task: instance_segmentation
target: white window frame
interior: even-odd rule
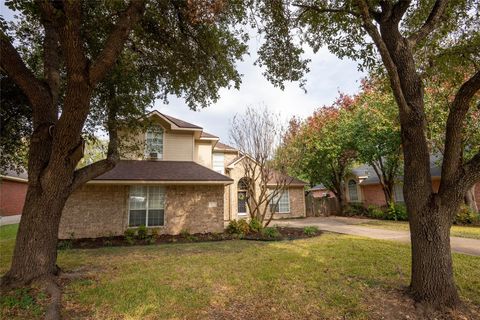
[[[223,153],[216,152],[212,153],[212,166],[213,170],[219,173],[224,174],[225,174],[224,162],[225,157],[224,153]],[[222,165],[221,168],[217,166],[216,168],[215,163],[215,159],[216,155],[217,157],[221,156],[222,161]]]
[[[353,179],[349,179],[347,183],[348,197],[350,202],[360,202],[360,193],[358,187],[358,183],[357,181]],[[352,199],[350,191],[351,191],[350,187],[350,183],[352,180],[355,184],[355,188],[356,198],[358,199]]]
[[[153,152],[157,152],[158,156],[157,160],[161,160],[163,159],[164,149],[164,129],[160,126],[155,126],[153,127],[148,129],[145,133],[145,148],[144,155],[146,159],[150,159],[150,153]],[[149,150],[148,135],[148,134],[152,133],[154,133],[152,134],[158,133],[160,137],[161,143],[161,152]]]
[[[146,188],[146,202],[145,209],[146,213],[145,220],[145,227],[150,228],[157,228],[166,226],[165,203],[165,187],[161,186],[160,186],[131,185],[129,189],[128,206],[128,228],[137,228],[140,226],[131,226],[130,224],[130,220],[131,202],[130,204],[131,192],[132,188],[138,187],[142,187]],[[160,210],[163,210],[163,223],[162,225],[158,225],[150,226],[148,224],[149,205],[150,191],[151,188],[159,188],[159,190],[163,196],[163,200],[162,207]],[[154,208],[156,209],[151,209],[153,210],[157,210],[159,209]]]
[[[285,214],[290,213],[291,213],[291,208],[290,201],[289,190],[288,188],[286,189],[281,191],[280,190],[276,196],[272,197],[272,199],[269,205],[272,206],[270,205],[276,204],[278,207],[278,211],[274,211],[273,213]],[[281,211],[280,208],[281,208],[280,205],[281,199],[278,200],[278,202],[277,204],[276,198],[285,196],[286,194],[287,200],[288,210],[286,211]]]
[[[404,198],[403,189],[403,185],[401,184],[394,184],[393,191],[394,195],[394,199],[396,203],[403,203],[405,202]]]

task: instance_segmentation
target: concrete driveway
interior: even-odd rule
[[[278,220],[274,222],[275,225],[282,226],[298,227],[302,228],[306,226],[316,226],[321,230],[344,234],[346,234],[367,237],[376,239],[397,241],[405,243],[410,243],[410,233],[407,231],[400,231],[386,230],[357,225],[370,221],[370,219],[364,219],[341,217],[307,217],[309,218],[300,219]],[[452,251],[471,255],[480,256],[480,240],[467,238],[451,237],[451,245]]]

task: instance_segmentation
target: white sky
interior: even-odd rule
[[[351,94],[359,91],[360,79],[366,75],[357,71],[357,64],[349,60],[340,60],[323,48],[316,55],[310,50],[306,50],[306,57],[311,59],[310,72],[306,77],[307,81],[306,86],[307,94],[295,83],[287,83],[284,91],[276,88],[265,79],[260,68],[253,65],[256,58],[256,49],[259,45],[257,37],[253,36],[250,45],[250,55],[244,57],[244,61],[238,62],[238,70],[243,75],[240,90],[232,89],[221,89],[220,94],[220,99],[214,104],[197,112],[190,110],[182,99],[172,97],[169,104],[165,105],[162,101],[156,101],[154,108],[163,113],[176,117],[203,127],[205,131],[217,135],[225,142],[229,143],[228,131],[230,121],[235,113],[240,113],[249,106],[266,106],[270,109],[280,114],[285,121],[294,115],[304,118],[311,114],[317,108],[323,105],[327,105],[333,102],[339,91]],[[7,20],[11,20],[13,16],[12,12],[4,6],[4,0],[0,0],[0,14]]]

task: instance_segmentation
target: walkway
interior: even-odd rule
[[[372,220],[366,219],[341,217],[310,217],[303,219],[292,219],[281,221],[275,221],[275,224],[279,226],[287,226],[294,227],[317,226],[320,230],[366,237],[377,239],[397,241],[406,243],[410,243],[410,233],[407,231],[396,231],[373,228],[366,226],[360,226],[358,225]],[[454,252],[480,256],[480,240],[474,239],[455,237],[451,237],[451,247]]]
[[[0,216],[0,226],[6,225],[15,224],[20,222],[21,215],[14,215],[12,216]]]

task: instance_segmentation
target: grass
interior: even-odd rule
[[[358,237],[326,233],[319,237],[304,240],[273,242],[233,241],[129,247],[114,247],[86,250],[63,250],[59,252],[59,265],[66,270],[85,269],[85,277],[71,282],[64,287],[64,298],[65,318],[118,319],[249,319],[370,319],[379,317],[372,314],[372,296],[384,296],[391,290],[407,285],[409,280],[410,249],[407,245]],[[465,300],[480,305],[480,257],[454,254],[455,277],[460,293]],[[8,270],[16,227],[0,227],[1,257],[0,274]],[[0,297],[0,306],[6,315],[12,307],[12,302]],[[37,317],[36,311],[29,314],[32,319]],[[28,304],[30,300],[22,298]]]
[[[375,220],[373,221],[364,222],[358,225],[361,226],[366,226],[374,228],[381,229],[400,231],[409,231],[409,226],[408,222],[404,221]],[[453,225],[451,228],[451,236],[467,238],[480,239],[480,226],[461,226]]]

